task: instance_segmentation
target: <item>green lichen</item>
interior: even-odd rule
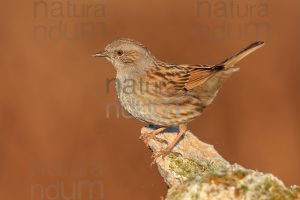
[[[199,200],[228,199],[258,200],[300,200],[300,188],[296,186],[288,189],[282,182],[272,175],[268,174],[264,174],[254,171],[235,166],[227,169],[223,169],[210,172],[201,178],[195,178],[195,179],[186,181],[185,183],[170,190],[167,197],[168,200]]]
[[[209,160],[201,159],[203,160],[195,160],[187,158],[184,158],[180,156],[177,156],[173,154],[169,154],[168,159],[169,157],[170,163],[170,169],[172,170],[178,175],[188,179],[194,178],[196,176],[201,176],[207,173],[215,171],[217,169],[224,168],[225,165],[223,161],[217,160],[213,161]]]
[[[281,181],[271,175],[263,175],[262,179],[264,179],[262,181],[258,181],[256,184],[254,181],[253,185],[254,185],[251,197],[251,200],[259,198],[264,197],[263,199],[274,200],[296,200],[295,196],[293,195],[293,191],[290,189],[285,187]]]
[[[202,182],[211,183],[219,185],[220,184],[226,186],[231,186],[238,182],[239,181],[244,178],[248,175],[248,171],[244,171],[240,169],[232,171],[228,172],[223,170],[223,171],[215,173],[212,173],[202,179]]]

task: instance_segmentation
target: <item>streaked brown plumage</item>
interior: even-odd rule
[[[114,66],[117,72],[117,94],[122,106],[134,117],[147,123],[162,126],[158,130],[154,131],[146,137],[144,139],[146,143],[157,134],[163,131],[166,127],[173,126],[179,127],[179,132],[175,140],[165,149],[155,155],[155,157],[167,155],[187,129],[187,123],[193,120],[203,113],[204,109],[212,102],[223,83],[232,73],[239,69],[234,65],[246,56],[264,45],[264,42],[255,42],[244,49],[226,59],[217,65],[187,64],[178,65],[165,63],[157,59],[151,54],[149,50],[140,43],[131,39],[120,39],[113,42],[106,47],[104,51],[98,52],[94,56],[106,57]]]

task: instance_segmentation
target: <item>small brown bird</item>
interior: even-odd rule
[[[164,149],[154,155],[155,158],[167,155],[187,130],[187,123],[193,120],[198,116],[202,114],[205,108],[212,102],[223,83],[231,74],[239,69],[234,65],[246,56],[264,45],[264,42],[259,41],[252,44],[216,65],[196,64],[169,64],[156,59],[147,48],[140,43],[132,39],[120,39],[114,41],[105,47],[105,50],[99,52],[94,55],[96,57],[104,57],[112,63],[117,72],[116,78],[117,94],[122,106],[134,117],[144,122],[160,126],[159,128],[143,138],[146,143],[168,127],[175,126],[179,128],[179,132],[174,140]]]

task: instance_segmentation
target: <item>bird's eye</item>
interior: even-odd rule
[[[118,56],[122,56],[124,52],[122,50],[118,50],[117,53]]]

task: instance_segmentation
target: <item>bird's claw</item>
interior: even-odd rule
[[[171,151],[167,148],[162,150],[161,150],[153,153],[152,158],[154,159],[152,163],[153,165],[159,157],[162,157],[164,159]]]
[[[144,134],[140,135],[139,139],[141,140],[145,140],[145,139],[147,136],[147,134]]]

